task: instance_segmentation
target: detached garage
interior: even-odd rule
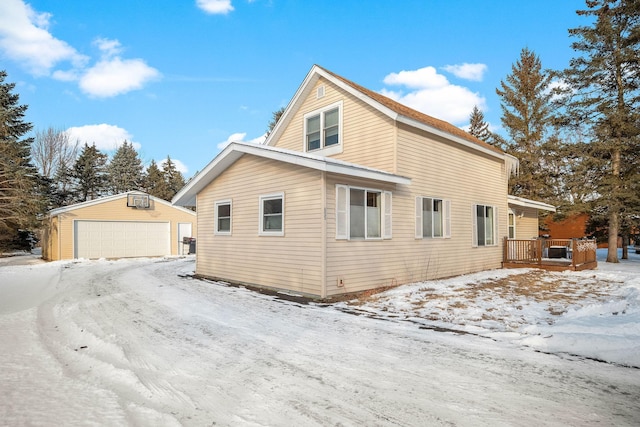
[[[55,260],[82,258],[94,259],[105,258],[146,257],[187,254],[190,246],[183,243],[196,234],[196,215],[193,211],[172,205],[168,202],[140,192],[129,192],[51,210],[46,221],[42,246],[44,259]]]

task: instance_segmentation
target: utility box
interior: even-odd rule
[[[192,237],[184,237],[182,243],[189,246],[188,254],[195,254],[196,252],[196,239]]]
[[[548,252],[548,257],[551,258],[567,258],[567,247],[565,246],[550,246]]]

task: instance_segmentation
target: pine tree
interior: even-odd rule
[[[41,187],[37,171],[31,162],[30,149],[33,138],[23,138],[32,128],[32,124],[24,121],[24,116],[28,106],[19,104],[19,95],[12,93],[15,87],[15,83],[4,83],[8,73],[4,71],[0,71],[0,246],[7,248],[13,247],[20,244],[20,235],[24,233],[24,229],[33,229],[36,225],[36,216],[43,208]]]
[[[132,143],[124,142],[116,151],[109,164],[108,169],[110,185],[110,189],[113,194],[117,194],[133,190],[141,190],[143,187],[143,166],[140,158]]]
[[[167,158],[163,164],[163,171],[164,181],[167,187],[167,192],[166,197],[162,197],[166,200],[170,201],[181,188],[185,185],[185,181],[183,176],[181,172],[177,170],[175,163],[171,159],[168,155]]]
[[[165,199],[166,195],[168,194],[167,185],[164,180],[164,176],[162,172],[155,161],[156,160],[151,160],[150,164],[147,168],[146,172],[144,188],[145,192],[153,196],[158,198]]]
[[[548,90],[551,78],[550,74],[543,71],[541,62],[537,55],[525,47],[521,52],[520,58],[512,67],[512,73],[506,77],[506,81],[501,81],[500,88],[495,90],[501,99],[501,107],[503,115],[501,119],[502,125],[510,137],[506,142],[506,151],[520,160],[519,175],[510,179],[510,191],[513,195],[536,199],[543,199],[548,196],[548,177],[545,172],[546,163],[542,155],[541,146],[544,142],[551,125],[551,101],[552,93]]]
[[[108,183],[107,166],[107,162],[108,156],[97,149],[94,142],[90,147],[86,142],[73,168],[71,174],[74,180],[76,197],[76,201],[82,202],[95,199],[107,194]]]
[[[285,110],[285,107],[282,107],[276,111],[272,113],[272,118],[268,125],[268,128],[266,132],[266,136],[268,137],[275,127],[277,123],[280,119]]]
[[[479,139],[488,143],[492,143],[492,134],[489,129],[489,125],[484,119],[484,115],[480,109],[475,105],[470,116],[469,133]]]
[[[638,154],[640,147],[640,0],[586,0],[587,10],[578,10],[577,15],[595,18],[590,25],[569,29],[570,36],[578,38],[571,46],[580,56],[574,57],[562,75],[567,85],[565,123],[576,128],[589,125],[592,140],[588,147],[587,155],[595,173],[597,196],[594,207],[596,212],[601,212],[607,217],[608,247],[607,262],[618,262],[617,249],[618,236],[623,233],[628,217],[628,208],[638,205]]]

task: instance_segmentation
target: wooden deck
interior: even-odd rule
[[[539,268],[554,271],[572,270],[577,271],[597,268],[596,252],[597,246],[595,240],[575,239],[535,239],[521,240],[504,238],[502,268]]]

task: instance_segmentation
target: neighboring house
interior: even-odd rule
[[[545,234],[548,234],[552,238],[584,238],[587,234],[586,230],[590,215],[587,213],[580,213],[578,214],[574,214],[567,217],[562,220],[555,221],[552,215],[544,219],[543,223],[545,230]]]
[[[419,112],[343,78],[318,66],[313,66],[264,144],[230,143],[174,197],[173,204],[198,207],[196,275],[242,284],[285,290],[322,298],[399,284],[462,274],[501,267],[503,238],[507,237],[510,205],[537,220],[537,209],[551,206],[507,197],[509,175],[517,169],[517,159],[452,125]],[[529,238],[537,235],[537,223],[515,228]]]
[[[127,192],[51,210],[45,220],[45,229],[42,242],[43,258],[49,260],[61,260],[79,258],[114,258],[160,256],[187,254],[190,245],[183,245],[183,238],[194,236],[196,231],[196,214],[191,210],[175,206],[164,200],[156,198],[140,192]]]

